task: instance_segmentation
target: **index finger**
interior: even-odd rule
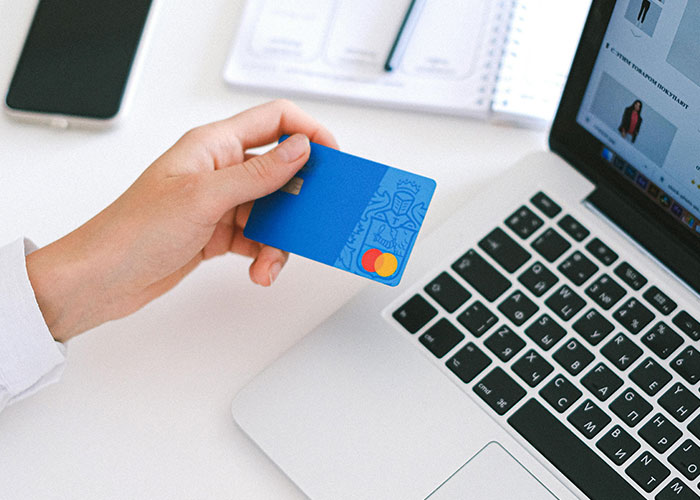
[[[254,107],[226,119],[206,125],[201,127],[203,133],[211,133],[218,147],[209,150],[217,155],[216,164],[224,166],[239,162],[247,149],[265,145],[277,140],[281,135],[299,133],[306,135],[313,142],[337,149],[338,145],[332,134],[321,124],[289,100],[280,99]]]

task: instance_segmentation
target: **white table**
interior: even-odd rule
[[[106,324],[70,342],[67,368],[61,382],[0,413],[0,498],[26,499],[49,498],[107,499],[112,498],[304,498],[302,494],[233,423],[229,409],[232,398],[241,387],[364,286],[364,280],[294,256],[271,290],[254,286],[248,281],[247,259],[231,255],[204,264],[173,291],[128,318]],[[127,188],[144,168],[189,128],[239,112],[274,96],[231,88],[222,81],[221,72],[241,11],[242,1],[211,0],[204,2],[170,0],[163,2],[131,112],[119,127],[101,133],[23,124],[0,115],[0,245],[24,234],[43,246],[90,218]],[[546,148],[546,132],[491,125],[478,121],[309,100],[295,100],[332,130],[345,151],[436,178],[439,187],[425,223],[426,233],[473,193],[489,183],[509,182],[503,173],[509,164],[526,152]],[[5,92],[37,2],[0,0],[0,81]]]

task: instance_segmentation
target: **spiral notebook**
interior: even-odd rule
[[[396,108],[506,121],[546,125],[553,117],[590,4],[587,0],[425,0],[410,34],[400,64],[391,71],[385,71],[384,66],[412,0],[248,0],[224,69],[224,79],[232,85],[268,90],[278,96],[312,95]]]

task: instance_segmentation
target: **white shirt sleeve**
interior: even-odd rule
[[[54,340],[45,322],[36,300],[26,269],[26,255],[37,249],[28,239],[19,239],[8,245],[0,248],[0,411],[9,404],[32,394],[47,385],[58,381],[63,371],[65,360],[65,346]]]

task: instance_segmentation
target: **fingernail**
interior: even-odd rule
[[[276,151],[280,158],[283,162],[290,163],[296,160],[303,155],[309,150],[309,138],[302,134],[294,134],[277,146]]]
[[[270,268],[269,275],[269,279],[270,285],[275,281],[279,274],[282,268],[282,264],[278,262],[275,262]]]

